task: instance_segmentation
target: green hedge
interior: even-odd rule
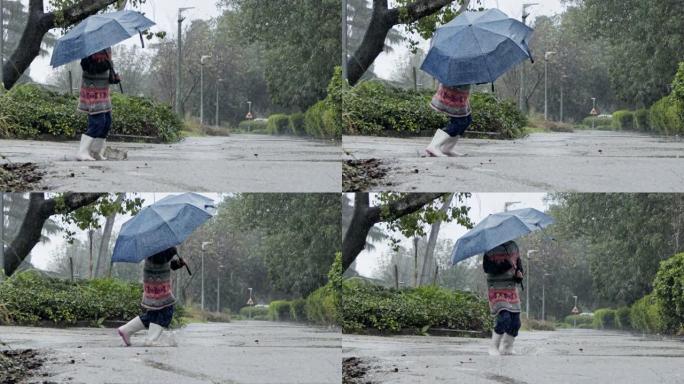
[[[289,133],[289,124],[290,120],[288,116],[284,114],[275,114],[268,117],[267,128],[267,132],[272,135],[277,135]]]
[[[296,135],[302,135],[306,133],[305,128],[305,118],[303,113],[295,113],[289,116],[289,131]]]
[[[631,312],[629,307],[621,307],[616,310],[615,315],[615,322],[617,329],[628,330],[632,328],[630,318],[630,312]]]
[[[239,311],[240,316],[245,319],[260,320],[269,320],[269,307],[255,307],[248,306],[242,307]]]
[[[307,135],[314,137],[322,137],[325,133],[326,130],[324,126],[323,119],[323,115],[326,109],[325,101],[319,101],[314,105],[307,110],[305,114],[305,131]]]
[[[306,308],[305,310],[306,304],[306,299],[296,299],[290,302],[290,319],[294,321],[307,321]]]
[[[264,120],[246,120],[239,123],[238,128],[241,132],[256,133],[267,133],[268,125],[268,121]]]
[[[32,84],[16,85],[8,92],[0,96],[0,135],[4,137],[25,138],[35,138],[45,135],[67,138],[76,138],[87,128],[87,115],[76,111],[78,100],[76,96],[61,95]],[[112,134],[117,134],[155,137],[167,143],[179,140],[183,124],[168,105],[157,103],[149,99],[112,93],[113,113]]]
[[[630,111],[626,110],[621,110],[613,113],[612,116],[612,125],[613,129],[618,130],[634,130],[634,113]]]
[[[290,314],[291,310],[291,302],[283,300],[272,301],[269,305],[268,312],[269,320],[274,321],[287,321],[291,320]]]
[[[594,311],[593,324],[594,329],[616,329],[616,324],[615,320],[616,316],[616,309],[604,308],[602,309],[598,309]]]
[[[652,130],[663,135],[672,135],[684,133],[684,120],[682,117],[684,109],[683,104],[670,95],[668,95],[657,102],[652,106],[649,112],[649,119]]]
[[[142,296],[142,285],[111,279],[99,279],[73,282],[66,280],[48,277],[37,271],[19,272],[0,284],[0,324],[5,323],[23,325],[33,325],[46,321],[62,326],[76,325],[78,323],[87,322],[91,325],[100,325],[104,320],[127,321],[141,313],[140,301]]]
[[[425,132],[431,133],[447,124],[448,120],[447,116],[433,110],[429,105],[432,93],[395,88],[378,81],[365,81],[350,90],[344,99],[345,111],[343,118],[343,125],[349,134],[382,136],[403,135],[416,135]],[[510,139],[522,136],[527,120],[517,109],[513,103],[506,101],[499,101],[490,94],[473,93],[471,97],[471,104],[473,111],[473,124],[468,130],[474,132],[494,132],[499,134],[498,138]]]
[[[612,117],[604,116],[591,116],[584,119],[583,120],[581,125],[587,128],[592,128],[592,124],[595,129],[602,130],[612,130]]]
[[[394,333],[408,329],[418,333],[426,327],[437,327],[453,329],[483,331],[491,329],[492,319],[487,302],[470,293],[449,290],[437,287],[425,287],[395,290],[351,280],[343,284],[342,317],[343,331],[348,332],[363,332],[370,329],[390,333]]]
[[[676,333],[680,331],[684,331],[684,253],[680,253],[666,260],[660,262],[660,266],[653,283],[654,289],[653,293],[657,299],[660,305],[660,312],[662,316],[664,330],[671,333]]]
[[[634,126],[637,130],[645,132],[651,130],[649,118],[649,109],[639,109],[633,113],[634,121]]]
[[[649,294],[634,303],[630,309],[630,323],[633,329],[648,333],[660,333],[664,331],[664,326],[661,314],[661,308],[654,294]]]
[[[578,328],[584,325],[591,326],[593,325],[593,316],[583,315],[578,315],[570,315],[565,317],[564,320],[565,323],[572,326],[576,324]]]

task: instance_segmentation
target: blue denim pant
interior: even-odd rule
[[[106,139],[108,135],[112,125],[112,116],[111,112],[102,113],[88,116],[88,129],[86,135],[93,138],[97,138]]]
[[[517,337],[521,324],[520,317],[520,313],[513,313],[506,310],[501,310],[498,314],[496,318],[496,324],[494,330],[497,334],[501,334],[506,333],[513,337]]]
[[[470,115],[463,117],[451,117],[447,127],[443,128],[444,131],[452,137],[457,137],[455,136],[463,135],[466,130],[473,122],[472,115]]]
[[[165,328],[169,326],[172,320],[174,311],[174,306],[170,306],[159,310],[149,310],[140,316],[141,321],[142,321],[146,328],[149,328],[149,324],[152,323],[159,325]]]

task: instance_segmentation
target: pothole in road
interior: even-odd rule
[[[370,368],[365,362],[360,359],[356,357],[343,358],[342,370],[343,378],[343,384],[373,384],[372,381],[368,380],[366,376]]]
[[[23,350],[14,350],[0,351],[0,383],[14,384],[15,383],[23,383],[26,378],[33,375],[42,367],[44,360],[35,350],[29,349]]]
[[[7,192],[24,192],[39,189],[44,174],[35,163],[9,163],[0,165],[0,190]]]
[[[343,192],[355,192],[366,191],[371,187],[377,185],[387,174],[388,168],[384,166],[381,160],[377,159],[366,159],[362,160],[348,160],[343,163]]]

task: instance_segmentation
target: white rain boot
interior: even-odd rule
[[[159,346],[157,342],[158,342],[164,329],[163,327],[159,325],[154,323],[150,323],[148,334],[147,338],[145,342],[145,346],[151,347],[152,346]]]
[[[454,136],[456,137],[451,137],[443,144],[441,148],[443,153],[448,156],[451,157],[457,157],[464,156],[466,155],[453,151],[453,150],[459,140],[459,136]]]
[[[79,149],[76,158],[79,161],[95,161],[95,159],[91,156],[89,152],[94,140],[93,138],[85,134],[82,134]]]
[[[515,353],[513,349],[513,345],[514,343],[515,337],[505,333],[502,340],[501,347],[501,355],[514,355]]]
[[[121,337],[126,345],[127,346],[131,346],[130,338],[133,334],[146,328],[143,323],[140,318],[141,317],[137,317],[130,321],[126,324],[118,328],[118,333]]]
[[[441,129],[437,129],[433,137],[431,142],[425,151],[428,157],[447,157],[447,154],[443,153],[441,148],[447,141],[447,140],[451,138],[445,131]]]
[[[489,355],[492,356],[499,356],[500,354],[499,350],[501,342],[503,335],[501,334],[497,334],[496,332],[492,332],[492,343],[489,348]]]
[[[99,138],[95,138],[92,143],[90,149],[93,158],[98,161],[103,161],[107,160],[104,155],[106,148],[106,139]]]

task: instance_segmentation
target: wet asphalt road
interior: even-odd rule
[[[150,191],[243,192],[339,192],[341,183],[341,147],[331,142],[292,137],[238,134],[227,137],[192,137],[175,144],[150,144],[110,143],[111,147],[127,152],[127,160],[110,160],[102,162],[75,162],[75,152],[78,146],[78,142],[57,142],[14,140],[0,140],[0,154],[15,163],[31,162],[39,164],[46,173],[43,184],[50,191],[100,192],[105,191],[146,192]]]
[[[455,158],[420,158],[419,153],[429,144],[430,138],[411,138],[407,139],[376,137],[344,136],[343,141],[344,159],[358,159],[381,158],[388,171],[387,176],[372,187],[372,191],[390,190],[404,192],[444,192],[448,191],[507,192],[533,192],[566,191],[589,192],[680,192],[684,190],[684,142],[679,138],[660,138],[636,133],[601,131],[577,131],[573,133],[535,133],[523,139],[510,141],[462,139],[455,150],[467,156]]]
[[[82,383],[86,384],[111,383],[134,383],[157,384],[182,383],[186,384],[211,383],[242,384],[253,383],[270,383],[339,384],[341,380],[341,343],[339,330],[308,327],[294,324],[252,321],[240,321],[227,324],[222,323],[192,324],[175,332],[177,347],[144,347],[144,332],[134,335],[132,347],[125,348],[115,329],[59,329],[16,327],[0,327],[0,339],[15,349],[24,348],[38,348],[47,358],[48,362],[31,382]],[[49,375],[43,378],[42,372]]]
[[[367,363],[371,370],[364,379],[376,384],[385,383],[402,384],[425,383],[512,384],[584,384],[609,383],[632,384],[669,384],[684,383],[684,341],[672,339],[663,340],[632,335],[626,333],[590,330],[570,329],[551,332],[521,332],[515,343],[515,349],[518,355],[493,357],[487,354],[488,339],[410,336],[384,337],[343,335],[343,357],[358,357]]]

